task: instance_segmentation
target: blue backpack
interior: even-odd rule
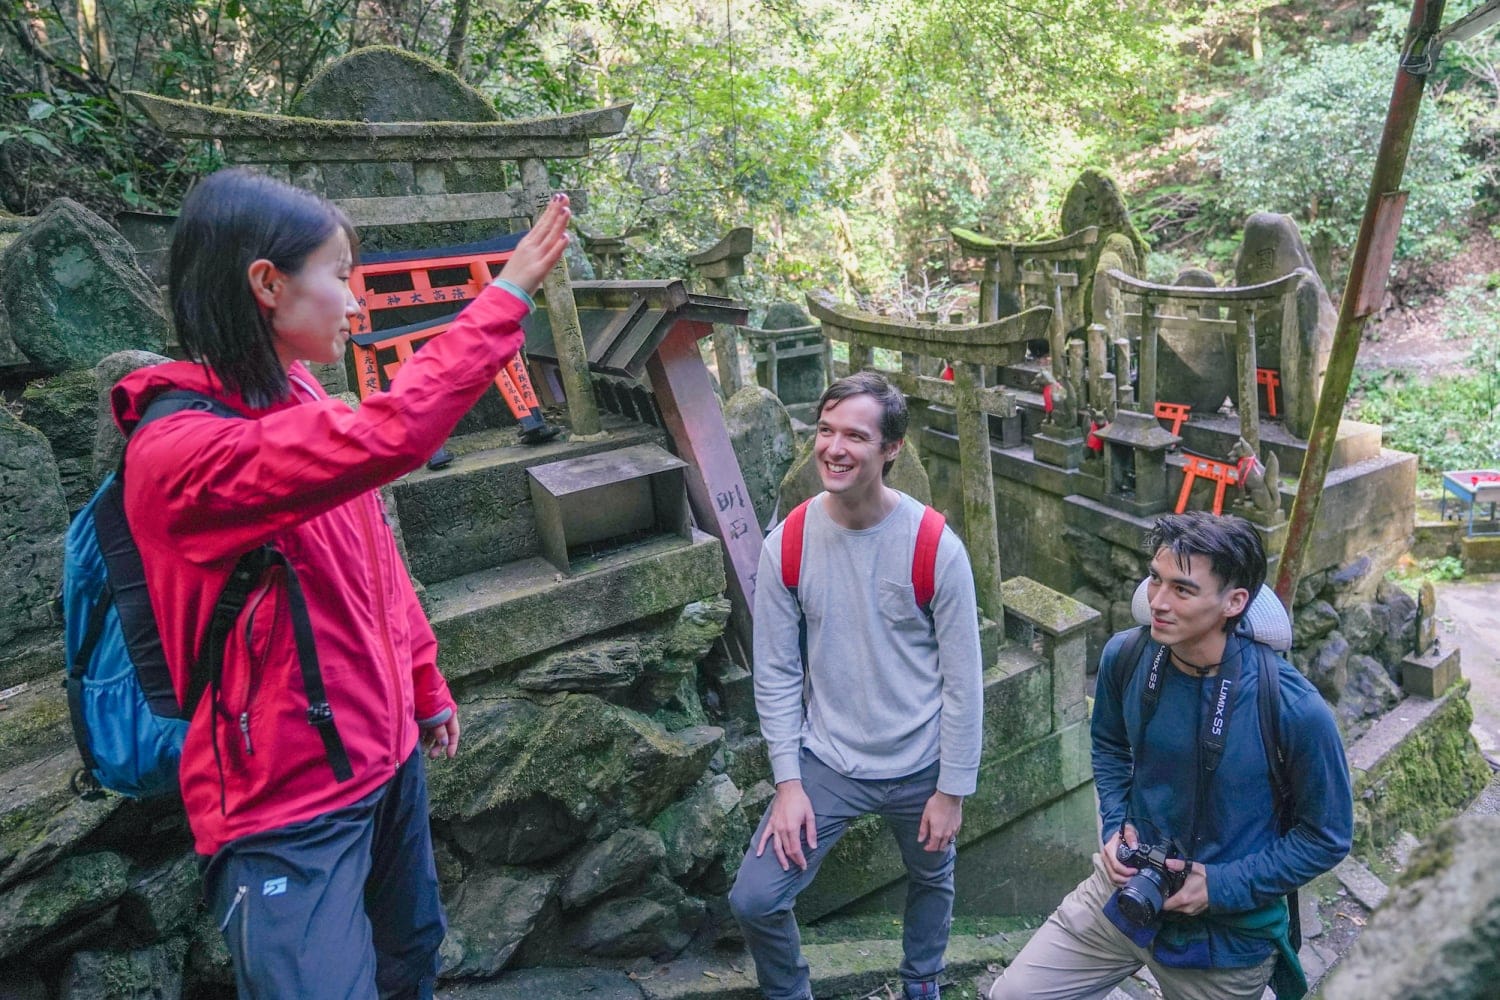
[[[189,721],[206,690],[216,698],[226,641],[248,598],[267,570],[278,565],[286,572],[296,642],[309,701],[309,722],[319,728],[338,781],[350,774],[349,763],[333,723],[318,668],[307,611],[295,574],[283,554],[266,544],[241,556],[215,605],[211,622],[191,671],[185,701],[178,702],[147,590],[142,559],[124,514],[124,457],[117,470],[111,472],[72,522],[65,538],[62,594],[67,665],[65,682],[74,736],[84,767],[72,784],[80,795],[93,796],[101,787],[137,799],[177,791],[179,760]],[[150,403],[134,431],[154,420],[189,409],[242,420],[244,415],[208,396],[183,390],[165,392]]]

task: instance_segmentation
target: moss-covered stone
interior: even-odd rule
[[[125,951],[118,950],[77,952],[71,958],[63,978],[62,994],[72,1000],[164,1000],[181,996],[188,945],[186,938],[177,938],[148,948]]]
[[[92,370],[80,369],[30,383],[20,398],[22,417],[27,424],[38,429],[49,441],[57,466],[69,511],[80,510],[98,484],[93,475],[93,455],[97,389]]]
[[[0,896],[0,960],[11,957],[55,928],[85,915],[102,909],[120,897],[127,887],[128,865],[124,859],[113,853],[98,853],[65,859],[37,878],[12,887]]]
[[[795,458],[797,445],[791,417],[782,401],[768,389],[755,385],[746,385],[733,394],[724,404],[724,421],[749,494],[748,499],[759,525],[768,523],[777,504],[779,486]]]
[[[476,692],[463,699],[466,751],[446,766],[432,769],[431,793],[433,817],[448,823],[465,849],[511,863],[536,861],[567,849],[585,834],[600,840],[626,823],[647,821],[701,777],[723,733],[712,726],[669,733],[640,714],[587,695],[571,694],[533,701],[496,692]]]
[[[570,576],[564,576],[540,559],[533,559],[427,587],[427,608],[440,644],[440,665],[450,681],[473,673],[507,665],[586,636],[601,634],[721,594],[724,589],[723,551],[717,539],[699,534],[691,544],[664,536],[590,560],[578,560]]]
[[[500,118],[489,99],[448,69],[426,57],[390,46],[376,46],[356,50],[326,65],[304,88],[292,106],[292,114],[313,119],[380,122],[492,122]],[[497,161],[460,161],[423,164],[416,169],[405,163],[324,164],[318,169],[317,186],[330,197],[504,191],[508,186],[504,165]],[[431,224],[424,223],[366,229],[367,249],[422,249],[462,243],[493,236],[499,220],[478,220],[466,223]]]
[[[103,356],[122,349],[164,350],[168,326],[156,286],[136,267],[133,248],[101,217],[69,199],[60,199],[50,204],[30,227],[0,254],[0,295],[10,319],[12,337],[37,373],[50,374],[92,366]]]
[[[636,884],[658,869],[667,854],[661,835],[653,830],[626,828],[616,832],[584,853],[577,861],[560,889],[559,900],[565,910],[578,909],[598,899],[614,895],[619,890]]]
[[[1500,817],[1474,815],[1443,826],[1413,858],[1409,868],[1363,930],[1356,944],[1321,988],[1326,1000],[1482,1000],[1495,996],[1500,970],[1500,869],[1494,862],[1500,847]]]
[[[0,890],[41,870],[98,828],[125,801],[117,796],[106,796],[90,801],[81,799],[69,788],[69,779],[79,765],[76,752],[70,748],[0,773]]]
[[[0,537],[5,543],[0,552],[0,649],[25,634],[53,628],[49,606],[61,579],[61,541],[68,524],[68,509],[51,447],[42,432],[20,421],[8,407],[0,406],[0,513]]]
[[[1408,731],[1394,737],[1387,735],[1385,719],[1350,751],[1355,807],[1355,854],[1366,854],[1392,842],[1399,832],[1407,831],[1421,838],[1468,805],[1484,787],[1492,775],[1469,730],[1473,717],[1467,695],[1469,684],[1465,682],[1452,688]],[[1389,744],[1372,754],[1363,744],[1367,740]]]
[[[495,121],[500,119],[493,106],[482,94],[435,60],[392,46],[372,46],[356,50],[329,63],[309,80],[290,108],[291,113],[301,117],[358,121],[392,122],[403,121]]]
[[[715,862],[731,876],[736,869],[751,831],[739,804],[744,796],[727,775],[719,774],[702,781],[690,794],[669,806],[652,821],[651,828],[661,836],[664,845],[667,868],[671,875],[680,881],[691,882],[702,876]]]
[[[460,886],[453,887],[445,901],[449,923],[448,932],[440,950],[440,976],[462,978],[492,976],[501,970],[536,924],[538,916],[554,895],[559,881],[558,876],[533,873],[522,869],[506,868],[497,871],[471,873]]]
[[[125,350],[105,356],[94,367],[94,380],[97,391],[95,415],[92,422],[95,429],[93,448],[93,482],[100,482],[108,472],[118,467],[124,448],[124,438],[114,422],[110,396],[113,386],[126,375],[140,368],[168,362],[169,358],[160,354],[142,350]]]
[[[185,853],[148,869],[134,876],[120,906],[120,921],[141,941],[156,941],[186,930],[191,922],[202,894],[202,882],[198,870],[197,855]]]
[[[0,726],[0,772],[52,754],[68,746],[72,738],[66,693],[60,684],[34,684],[7,700],[4,724]]]
[[[664,959],[675,955],[687,946],[703,917],[704,905],[701,900],[679,893],[676,901],[662,902],[644,896],[609,900],[592,910],[570,930],[569,943],[584,954],[620,958],[648,956]]]
[[[1116,183],[1107,174],[1095,169],[1087,169],[1080,174],[1066,196],[1060,214],[1060,226],[1062,234],[1069,234],[1090,226],[1098,226],[1099,233],[1091,255],[1082,270],[1085,275],[1093,275],[1100,257],[1107,249],[1125,257],[1124,248],[1109,239],[1116,235],[1123,237],[1133,254],[1133,261],[1139,269],[1146,260],[1150,248],[1131,220],[1128,209]],[[1091,290],[1085,289],[1085,302],[1089,302]],[[1091,316],[1086,318],[1087,323],[1095,321]],[[1137,269],[1132,274],[1143,273]]]

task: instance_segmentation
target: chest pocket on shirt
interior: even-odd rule
[[[878,581],[880,614],[883,622],[895,632],[905,635],[919,636],[928,634],[931,630],[931,625],[926,615],[917,605],[914,590],[910,582],[897,582],[883,579]]]

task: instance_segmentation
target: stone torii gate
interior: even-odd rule
[[[984,387],[982,370],[1021,361],[1027,340],[1041,336],[1051,319],[1051,309],[1041,306],[993,322],[974,324],[943,324],[881,317],[845,307],[823,291],[806,296],[811,315],[822,323],[825,338],[849,343],[848,365],[835,364],[834,377],[871,367],[875,347],[900,353],[902,370],[881,372],[909,398],[953,408],[956,413],[962,483],[964,533],[982,616],[1003,626],[998,528],[987,416],[1014,417],[1017,406],[1014,391],[1004,386]],[[946,359],[954,370],[953,382],[920,374],[922,357]]]
[[[234,111],[130,91],[129,95],[167,134],[177,138],[219,140],[227,163],[280,166],[289,180],[314,190],[325,191],[320,164],[411,163],[418,193],[389,196],[332,196],[356,227],[533,217],[552,195],[544,158],[579,158],[588,154],[590,140],[621,133],[632,107],[628,104],[549,118],[486,122],[339,121]],[[543,283],[573,433],[585,437],[602,432],[588,374],[588,362],[565,263],[561,260]],[[521,189],[455,194],[447,191],[441,166],[457,161],[508,161],[518,163]]]

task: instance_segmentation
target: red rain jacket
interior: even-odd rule
[[[182,754],[180,785],[197,852],[210,855],[235,838],[309,819],[351,804],[389,780],[417,744],[417,721],[455,706],[436,664],[436,643],[396,549],[378,487],[421,466],[524,342],[519,323],[529,308],[507,291],[491,285],[448,328],[405,363],[386,392],[370,396],[357,411],[325,394],[305,367],[293,365],[291,398],[254,411],[200,364],[176,362],[140,369],[120,381],[111,392],[115,419],[123,432],[132,429],[156,394],[177,387],[211,394],[254,419],[237,420],[186,410],[153,422],[128,444],[125,507],[145,567],[147,586],[180,699],[219,592],[241,553],[270,541],[290,559],[304,590],[329,703],[354,772],[351,780],[336,783],[316,728],[309,723],[283,576],[274,569],[252,595],[228,642],[217,711],[206,692],[191,721]]]

